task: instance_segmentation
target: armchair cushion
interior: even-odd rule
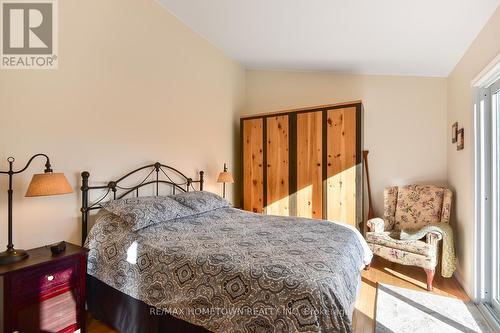
[[[399,240],[399,231],[391,231],[387,232],[380,233],[372,232],[367,232],[367,241],[369,245],[374,244],[388,248],[401,250],[410,253],[412,253],[428,257],[436,255],[437,249],[437,242],[433,244],[425,241],[419,240]]]
[[[445,192],[450,190],[441,187],[430,185],[408,185],[398,187],[397,192],[397,201],[394,218],[395,220],[395,229],[418,230],[429,224],[441,222],[443,210],[443,200],[445,196]]]

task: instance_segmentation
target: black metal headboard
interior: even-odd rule
[[[141,167],[130,172],[117,180],[108,182],[107,185],[95,186],[89,186],[89,181],[90,173],[86,171],[81,173],[82,181],[81,192],[82,190],[82,205],[81,209],[82,217],[82,246],[86,240],[88,229],[88,219],[90,211],[100,209],[105,199],[120,199],[134,192],[139,197],[139,189],[148,185],[153,185],[155,195],[159,195],[159,184],[165,184],[171,187],[173,195],[177,190],[183,192],[187,192],[191,189],[196,190],[192,184],[199,184],[199,190],[203,191],[204,175],[203,171],[199,171],[199,180],[194,180],[186,176],[175,168],[157,162],[155,163]],[[142,171],[147,172],[147,176],[140,181],[137,185],[129,186],[119,185],[127,178]],[[104,190],[105,192],[101,197],[92,203],[89,203],[89,190]],[[182,181],[176,183],[171,177],[175,177]]]

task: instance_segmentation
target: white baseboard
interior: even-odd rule
[[[471,300],[475,301],[474,296],[474,294],[472,290],[470,290],[469,285],[467,285],[464,281],[463,276],[459,268],[457,268],[453,275],[456,280],[458,283],[469,297]]]

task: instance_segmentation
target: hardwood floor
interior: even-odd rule
[[[373,262],[370,270],[362,272],[362,285],[353,316],[353,324],[354,332],[359,333],[374,332],[375,295],[378,282],[421,291],[426,291],[426,276],[424,270],[417,267],[404,266],[392,263],[380,258],[375,258]],[[445,279],[440,276],[440,269],[438,266],[434,282],[434,288],[433,293],[445,296],[452,297],[464,300],[470,300],[466,294],[454,278]],[[89,317],[88,328],[88,333],[112,333],[117,332],[102,323]]]
[[[99,321],[94,319],[89,316],[87,322],[87,332],[90,333],[116,333],[118,332],[114,330],[103,323]]]
[[[377,283],[383,283],[405,288],[426,292],[426,275],[423,269],[417,267],[405,266],[392,263],[381,258],[375,257],[372,263],[371,269],[363,272],[361,290],[358,298],[353,316],[353,328],[355,333],[365,333],[374,331],[374,324],[375,302]],[[433,292],[435,294],[456,298],[468,301],[469,297],[454,278],[445,279],[440,276],[440,268],[439,265],[436,269]]]

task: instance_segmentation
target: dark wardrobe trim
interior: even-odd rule
[[[362,104],[358,104],[357,106],[356,104],[356,158],[356,164],[358,164],[362,163]]]
[[[242,121],[253,119],[265,118],[269,118],[293,114],[298,115],[298,114],[314,112],[321,111],[326,110],[324,111],[330,110],[346,108],[352,107],[356,107],[360,105],[362,105],[362,103],[353,103],[349,104],[342,104],[334,106],[328,107],[319,107],[314,109],[310,109],[294,111],[286,111],[269,114],[263,114],[259,115],[259,114],[247,116],[243,116],[239,119]]]
[[[240,163],[241,166],[239,171],[238,172],[239,178],[241,182],[240,185],[240,199],[239,197],[240,204],[240,208],[243,209],[244,207],[244,190],[245,192],[244,185],[244,142],[245,138],[244,133],[244,119],[240,117],[240,128],[239,126],[240,134],[240,145],[239,143],[240,154],[241,158]]]
[[[263,200],[262,207],[263,212],[265,211],[267,200],[267,171],[268,167],[267,154],[267,117],[266,117],[262,119],[263,125],[262,123],[263,133],[263,148],[262,146],[263,154]],[[244,194],[245,193],[242,193],[242,198]]]
[[[289,189],[289,212],[290,216],[296,216],[297,212],[297,198],[296,194],[297,190],[297,129],[297,113],[290,113],[288,117],[289,125],[288,131],[289,147],[289,181],[288,185]]]
[[[326,184],[327,176],[327,154],[328,144],[327,140],[328,116],[328,110],[322,110],[322,218],[325,219],[327,218],[328,200],[327,201],[328,196],[327,193],[328,193]]]

